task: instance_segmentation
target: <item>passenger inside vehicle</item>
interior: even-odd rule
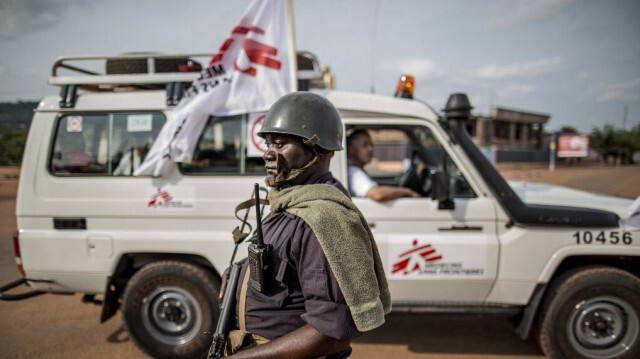
[[[364,129],[354,129],[347,137],[348,173],[348,187],[352,196],[357,197],[366,197],[376,201],[382,202],[404,197],[420,197],[420,194],[409,188],[386,185],[380,185],[370,177],[364,169],[364,166],[373,160],[373,144],[372,139],[368,131]]]

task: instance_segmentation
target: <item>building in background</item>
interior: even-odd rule
[[[551,115],[495,106],[490,108],[489,116],[477,115],[472,118],[468,125],[468,130],[473,140],[480,148],[487,158],[494,163],[505,162],[545,162],[549,160],[549,145],[550,137],[545,134],[544,127]]]
[[[550,134],[545,134],[544,127],[551,115],[498,107],[492,107],[488,116],[482,115],[474,115],[467,124],[467,128],[474,142],[492,163],[507,162],[548,162],[550,154],[549,145],[551,138]],[[400,132],[369,131],[375,145],[374,150],[374,158],[379,161],[386,162],[394,162],[398,157],[399,152],[401,157],[409,158],[410,154],[406,148],[407,140]]]
[[[541,149],[545,148],[544,129],[544,125],[549,121],[550,115],[512,109],[501,107],[491,107],[488,116],[476,116],[469,124],[469,131],[475,143],[481,147],[491,147],[497,149]]]

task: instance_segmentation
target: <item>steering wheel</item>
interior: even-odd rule
[[[409,168],[401,175],[399,182],[399,187],[406,187],[411,189],[419,194],[423,197],[427,195],[430,192],[432,184],[431,177],[431,172],[428,168],[424,168],[420,171],[418,171],[419,163],[418,159],[412,158]]]
[[[417,161],[412,159],[409,167],[401,176],[399,182],[399,187],[406,187],[411,189],[419,193],[421,185],[420,184],[420,177],[417,172],[418,165]]]

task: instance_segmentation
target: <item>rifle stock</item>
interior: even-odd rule
[[[241,265],[237,262],[232,264],[227,285],[223,299],[219,318],[215,333],[213,335],[213,341],[209,350],[207,359],[216,359],[224,357],[224,350],[227,340],[230,324],[230,318],[235,314],[235,296],[241,270]]]

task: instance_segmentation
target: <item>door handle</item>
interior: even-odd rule
[[[450,227],[440,227],[439,226],[438,231],[482,231],[484,227],[480,226],[457,226],[453,225]]]

